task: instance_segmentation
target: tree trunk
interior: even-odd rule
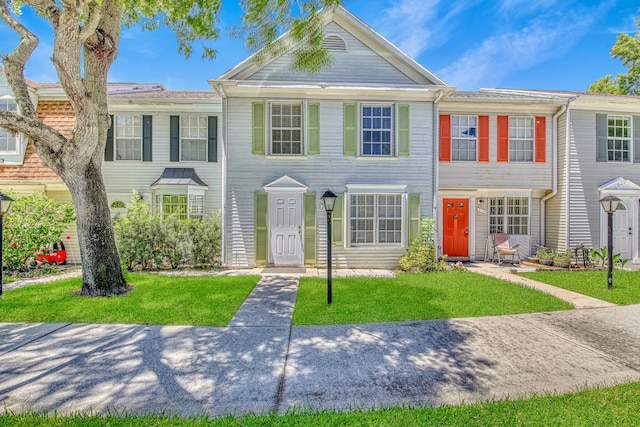
[[[74,177],[67,176],[66,182],[71,193],[76,211],[78,236],[82,262],[83,276],[81,295],[90,296],[105,296],[121,294],[126,292],[128,288],[121,268],[115,242],[105,186],[100,169],[92,161],[83,167],[84,170],[75,171]]]

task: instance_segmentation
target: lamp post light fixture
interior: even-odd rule
[[[2,243],[3,239],[3,221],[5,213],[7,212],[13,199],[9,197],[2,193],[0,193],[0,298],[2,298],[3,286],[2,282],[3,280],[3,247]]]
[[[607,195],[600,200],[601,205],[608,216],[608,246],[607,250],[608,254],[608,289],[611,290],[612,288],[613,254],[613,213],[616,211],[621,200],[615,196],[611,195]]]
[[[325,210],[327,214],[327,293],[328,305],[332,304],[332,254],[331,250],[332,246],[332,215],[337,197],[334,193],[329,190],[327,190],[321,198]]]

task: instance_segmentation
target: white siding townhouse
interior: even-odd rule
[[[607,245],[607,216],[598,200],[607,195],[617,196],[622,202],[613,216],[613,235],[614,253],[620,253],[622,257],[636,264],[640,263],[640,97],[567,92],[562,94],[570,99],[566,112],[560,117],[558,130],[559,140],[558,166],[559,182],[557,194],[549,199],[546,226],[546,239],[549,246],[562,249],[575,247],[582,243],[589,248],[600,248]]]
[[[224,121],[225,193],[224,208],[226,265],[236,267],[262,265],[285,266],[324,265],[326,261],[326,214],[321,208],[320,198],[327,189],[339,196],[333,216],[333,243],[334,264],[343,267],[394,267],[417,231],[420,218],[433,215],[435,194],[434,141],[436,137],[437,102],[454,90],[343,8],[335,8],[324,15],[325,46],[333,53],[333,64],[314,75],[291,71],[291,56],[287,53],[259,67],[251,57],[209,83],[223,98]]]

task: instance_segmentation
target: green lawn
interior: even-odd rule
[[[333,280],[333,305],[327,305],[327,280],[318,278],[302,278],[300,283],[293,321],[293,325],[317,325],[383,322],[485,316],[571,309],[571,305],[546,294],[520,286],[470,272],[459,273],[399,274],[395,279],[377,278],[338,278]]]
[[[110,416],[104,417],[83,415],[47,417],[35,414],[17,415],[0,415],[0,425],[7,427],[20,426],[67,427],[82,426],[152,426],[156,427],[167,426],[245,426],[250,427],[279,425],[284,426],[483,426],[566,426],[577,427],[608,426],[640,426],[640,412],[637,405],[640,400],[640,381],[617,386],[587,390],[564,395],[552,395],[536,397],[530,399],[479,404],[430,408],[395,408],[373,411],[356,411],[347,413],[331,411],[313,412],[294,412],[283,415],[250,416],[235,418],[230,416],[212,419],[204,417],[190,418],[180,418],[169,416]]]
[[[81,297],[74,294],[81,288],[81,278],[68,279],[6,291],[0,301],[0,322],[62,322],[85,323],[114,323],[211,326],[226,326],[235,313],[259,280],[259,276],[221,277],[170,277],[148,274],[130,274],[125,278],[133,287],[132,291],[126,295],[107,298],[95,298]]]
[[[608,291],[607,284],[607,270],[594,270],[592,271],[544,271],[532,273],[523,273],[522,276],[538,281],[614,303],[620,305],[626,305],[640,303],[640,271],[613,270],[613,288]]]

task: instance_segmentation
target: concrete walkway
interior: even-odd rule
[[[456,404],[527,396],[533,393],[570,392],[582,387],[640,380],[640,305],[509,316],[355,325],[292,327],[291,322],[298,281],[294,276],[264,276],[227,328],[166,326],[74,324],[0,324],[0,404],[10,411],[42,410],[63,413],[86,411],[102,413],[115,409],[138,413],[178,413],[182,415],[212,415],[258,413],[306,408],[343,410],[405,404],[422,405]]]

